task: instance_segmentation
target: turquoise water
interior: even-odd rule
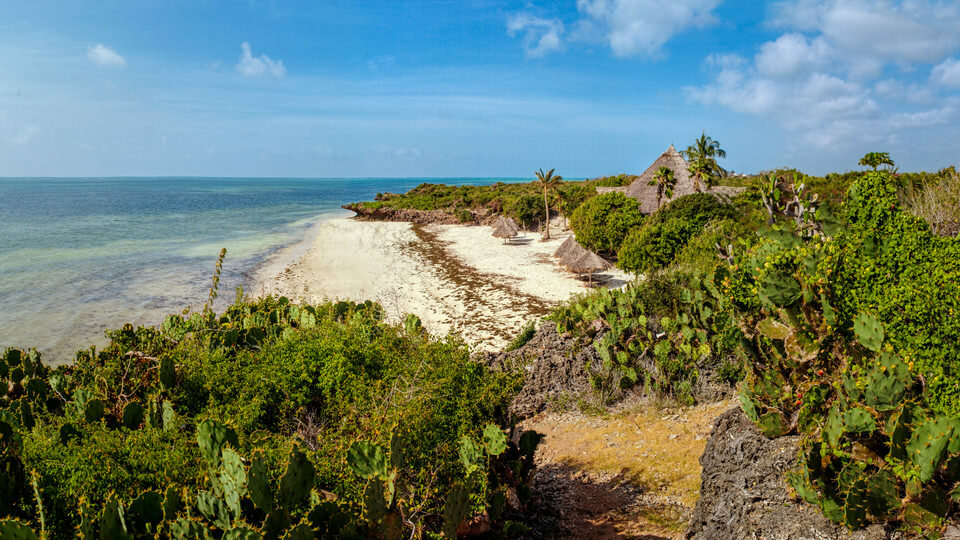
[[[0,178],[0,346],[37,347],[51,363],[69,361],[77,349],[104,342],[103,331],[126,323],[158,324],[165,314],[203,305],[219,250],[227,247],[218,308],[235,297],[234,289],[241,285],[249,290],[254,284],[254,272],[272,253],[301,239],[309,227],[325,219],[353,215],[339,206],[353,201],[370,200],[379,192],[404,192],[424,181],[418,179],[167,178]],[[452,184],[486,184],[510,179],[440,178],[428,182]]]

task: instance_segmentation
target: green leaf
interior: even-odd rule
[[[507,442],[504,432],[497,426],[493,424],[488,424],[485,428],[483,434],[483,443],[488,455],[495,456],[499,455],[506,450]]]
[[[380,446],[366,441],[356,441],[347,452],[347,462],[353,472],[362,478],[369,479],[377,477],[385,480],[387,476],[389,468],[388,457]]]
[[[879,351],[884,339],[884,331],[882,326],[877,318],[871,314],[861,313],[853,320],[853,329],[860,343],[868,349],[877,352]]]

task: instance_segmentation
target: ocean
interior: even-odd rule
[[[254,288],[256,271],[278,251],[303,239],[310,227],[324,220],[353,215],[339,207],[346,203],[373,199],[378,192],[404,192],[423,182],[468,185],[530,180],[462,178],[301,179],[297,178],[0,178],[0,350],[7,347],[37,348],[48,363],[70,362],[78,349],[105,344],[104,330],[119,328],[127,321],[135,325],[158,325],[167,314],[180,312],[189,306],[198,311],[205,302],[220,248],[227,248],[216,308],[221,308],[236,298],[236,287]]]

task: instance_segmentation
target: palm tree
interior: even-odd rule
[[[726,175],[727,171],[717,163],[716,158],[726,158],[726,152],[720,147],[720,143],[702,133],[701,137],[695,140],[694,144],[690,145],[685,151],[681,152],[690,163],[689,171],[693,176],[695,190],[700,192],[704,186],[709,187],[720,177]]]
[[[546,240],[550,239],[549,228],[549,218],[550,220],[549,210],[548,191],[558,186],[563,180],[562,176],[554,175],[555,169],[552,169],[545,173],[541,168],[535,174],[539,183],[543,189],[546,215],[546,221],[545,230],[541,240]]]
[[[652,180],[648,181],[648,185],[657,185],[657,206],[659,209],[661,200],[666,193],[667,198],[672,198],[673,194],[673,188],[676,184],[676,180],[674,176],[673,170],[665,166],[660,166],[654,174]]]

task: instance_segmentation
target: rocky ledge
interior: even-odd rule
[[[797,468],[799,457],[799,436],[791,436],[769,439],[763,435],[738,407],[724,413],[717,419],[700,461],[702,467],[700,497],[694,510],[686,538],[701,540],[723,538],[785,540],[790,539],[853,539],[866,540],[902,538],[892,527],[874,525],[863,530],[851,532],[825,518],[818,509],[793,496],[783,473]]]

